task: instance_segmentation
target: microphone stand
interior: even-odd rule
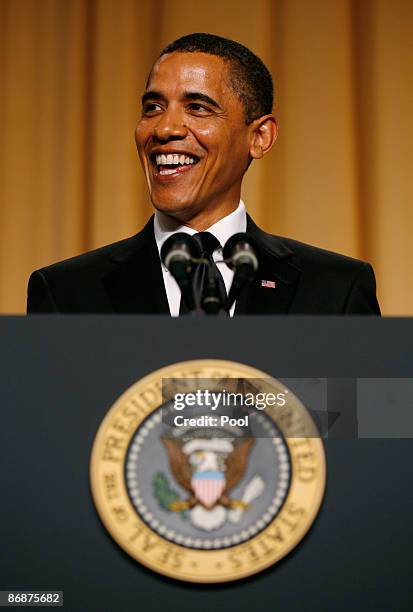
[[[195,298],[195,302],[197,306],[196,310],[197,314],[212,315],[226,314],[225,306],[221,297],[217,280],[212,264],[208,259],[193,259],[193,263],[203,264],[207,266],[207,284],[202,287],[203,291],[200,295],[196,290],[195,283],[195,275],[193,275],[193,285],[192,287]]]
[[[240,295],[245,286],[250,282],[252,278],[250,266],[246,265],[240,265],[235,271],[232,283],[229,291],[228,298],[226,304],[226,308],[229,310],[235,301]]]
[[[201,303],[204,310],[207,315],[218,315],[223,308],[222,299],[219,290],[217,281],[214,270],[210,261],[208,261],[208,272],[207,283]]]

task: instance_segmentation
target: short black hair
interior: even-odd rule
[[[162,51],[159,57],[169,53],[178,52],[186,53],[197,52],[202,52],[220,57],[232,67],[229,73],[230,85],[244,106],[245,116],[247,125],[261,116],[272,113],[273,101],[273,82],[270,72],[260,58],[245,46],[235,41],[208,33],[193,33],[182,37],[167,45]]]

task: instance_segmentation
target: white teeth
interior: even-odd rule
[[[161,170],[160,173],[162,175],[168,175],[173,174],[177,172],[175,169],[168,169],[164,170]]]
[[[182,155],[174,154],[170,154],[166,155],[162,154],[160,155],[156,155],[156,163],[159,167],[159,165],[190,165],[195,163],[195,159],[193,157]]]

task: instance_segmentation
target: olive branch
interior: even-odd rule
[[[165,474],[162,472],[157,472],[154,477],[153,482],[153,493],[159,504],[162,509],[168,512],[171,512],[171,504],[175,502],[181,500],[178,492],[171,488],[169,481]],[[187,518],[187,512],[181,512],[180,514],[183,519]]]

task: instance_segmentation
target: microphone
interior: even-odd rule
[[[221,313],[222,309],[225,309],[225,305],[221,296],[214,270],[210,262],[208,262],[207,281],[201,301],[201,305],[204,312],[208,315],[216,315]],[[229,314],[226,311],[225,314]]]
[[[236,233],[226,243],[223,251],[223,255],[229,267],[234,270],[234,278],[228,295],[227,308],[229,309],[237,298],[246,284],[252,279],[259,265],[257,254],[257,249],[253,240],[245,233]]]
[[[201,258],[201,249],[199,243],[191,236],[183,232],[179,232],[170,236],[162,245],[160,254],[161,260],[165,266],[172,274],[181,290],[184,301],[189,310],[194,310],[195,306],[192,284],[192,277],[193,259]]]

